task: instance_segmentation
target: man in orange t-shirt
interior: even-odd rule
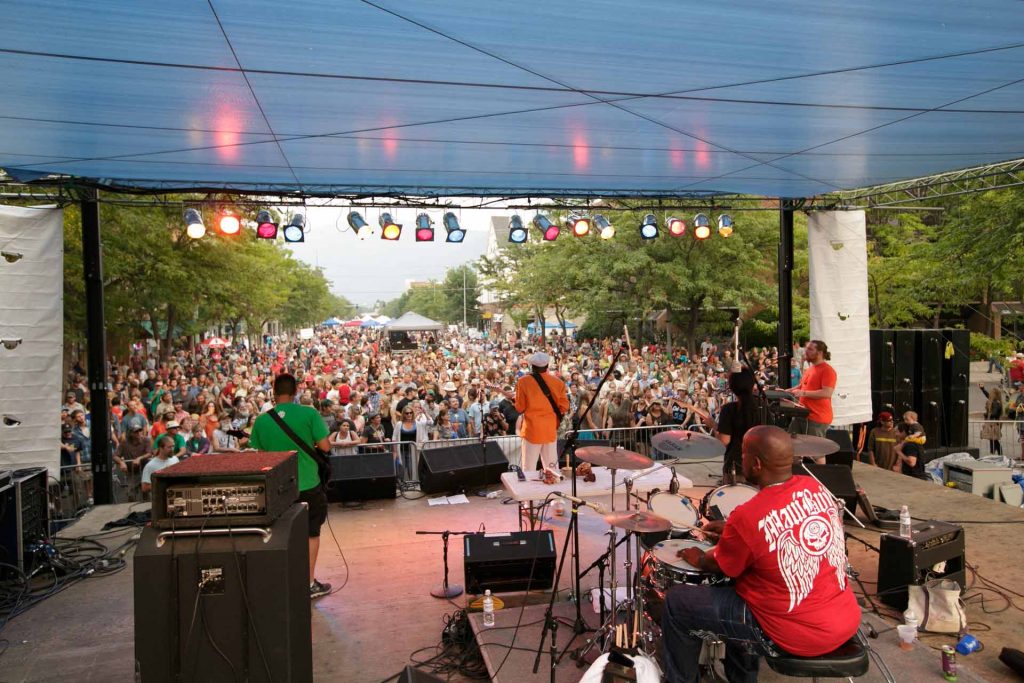
[[[804,374],[798,387],[791,392],[810,413],[806,418],[794,418],[790,427],[790,432],[824,437],[833,419],[831,398],[836,385],[837,375],[833,367],[827,362],[831,357],[826,344],[819,340],[810,340],[805,347],[804,359],[810,366]]]
[[[570,408],[565,383],[547,372],[550,359],[547,353],[537,352],[530,357],[531,373],[520,378],[516,386],[515,409],[522,414],[523,422],[520,434],[523,440],[521,462],[522,471],[527,472],[534,471],[540,458],[544,469],[558,473],[557,450],[557,430],[560,419],[539,383],[545,383],[560,414],[564,416]]]

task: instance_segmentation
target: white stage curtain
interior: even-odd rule
[[[60,407],[62,403],[63,302],[63,210],[53,207],[31,208],[0,206],[0,315],[0,338],[8,344],[0,344],[0,413],[5,419],[0,424],[0,469],[16,469],[39,466],[47,467],[51,476],[59,477],[60,453]],[[8,350],[18,338],[21,343]]]
[[[848,425],[872,420],[869,336],[869,305],[867,279],[866,221],[864,211],[840,211],[836,212],[811,212],[808,227],[810,317],[811,338],[825,341],[831,353],[831,364],[837,372],[837,384],[832,400],[835,425]]]

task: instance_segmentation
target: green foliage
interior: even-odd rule
[[[243,321],[251,334],[257,334],[265,322],[277,319],[288,328],[311,325],[331,315],[348,316],[354,309],[346,300],[331,293],[330,284],[320,271],[296,260],[280,245],[256,238],[253,230],[243,229],[238,236],[223,236],[212,229],[215,217],[209,210],[204,217],[209,230],[205,237],[195,241],[184,234],[180,205],[140,207],[103,203],[100,212],[104,270],[105,308],[108,336],[127,341],[146,335],[141,322],[146,321],[162,338],[162,352],[168,352],[175,331],[194,335],[215,324],[227,323],[238,332]],[[82,340],[85,335],[84,287],[82,280],[80,211],[76,205],[65,210],[65,333],[68,340]]]
[[[970,347],[971,355],[973,360],[986,360],[992,356],[1002,359],[1012,355],[1016,350],[1015,340],[1011,339],[1004,339],[996,340],[987,335],[975,332],[970,332]]]
[[[432,281],[412,287],[395,299],[385,303],[381,307],[382,314],[396,318],[410,310],[439,322],[452,324],[461,323],[465,315],[466,322],[471,327],[479,324],[480,318],[479,304],[480,290],[477,271],[468,265],[462,265],[448,270],[442,282]]]

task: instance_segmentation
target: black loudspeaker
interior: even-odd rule
[[[379,453],[364,453],[345,455],[333,455],[329,458],[331,473],[326,489],[328,500],[332,502],[340,502],[389,498],[395,498],[397,494],[396,467],[393,454],[388,451]]]
[[[942,385],[942,372],[944,361],[945,340],[941,330],[929,330],[916,330],[916,345],[917,367],[915,386],[918,391],[929,391],[940,390]]]
[[[873,415],[876,420],[879,414],[884,411],[890,412],[895,416],[895,408],[892,392],[878,391],[872,390],[872,407]]]
[[[487,590],[494,592],[535,591],[550,589],[554,581],[556,555],[553,532],[549,530],[486,534],[468,534],[464,536],[464,580],[467,593],[479,594]]]
[[[485,444],[473,444],[434,448],[427,448],[421,451],[419,462],[419,478],[421,491],[428,494],[451,492],[468,488],[481,488],[498,483],[502,473],[508,470],[509,462],[497,443],[490,441]]]
[[[408,664],[399,676],[397,683],[444,683],[446,679],[443,679],[415,668]]]
[[[893,330],[874,329],[869,331],[871,371],[871,385],[873,391],[886,392],[891,395],[895,386],[895,357],[894,340],[895,336]]]
[[[852,513],[856,511],[858,496],[856,485],[853,479],[851,467],[841,464],[829,464],[821,465],[805,462],[795,462],[792,466],[793,474],[807,476],[809,471],[816,478],[835,496],[844,501],[848,510]]]
[[[13,471],[9,484],[0,489],[0,562],[11,565],[28,574],[34,569],[35,558],[29,547],[41,541],[49,539],[48,470],[41,466]],[[0,577],[14,572],[10,568],[0,567]]]
[[[831,464],[844,465],[852,468],[853,457],[855,450],[852,441],[850,432],[845,429],[828,429],[825,436],[840,446],[840,450],[835,453],[826,456],[826,463]]]
[[[916,332],[912,330],[894,330],[895,365],[894,392],[893,404],[895,410],[894,417],[898,422],[901,418],[902,414],[909,410],[915,410],[915,406],[916,354]]]
[[[948,353],[944,353],[944,361],[942,377],[942,391],[944,411],[943,420],[947,427],[944,445],[960,448],[967,446],[968,438],[969,365],[970,338],[968,330],[952,329],[943,331]]]
[[[947,441],[946,435],[944,413],[944,404],[941,389],[928,389],[920,392],[918,402],[918,411],[919,422],[924,429],[928,444],[939,446]]]
[[[884,603],[901,611],[906,609],[908,602],[907,585],[922,585],[927,580],[938,578],[954,580],[963,588],[965,584],[965,540],[963,528],[949,523],[933,520],[912,524],[912,541],[894,534],[884,533],[880,539],[877,591],[879,599]],[[935,569],[938,563],[945,563],[940,572]]]
[[[202,530],[194,529],[161,532],[151,527],[144,529],[134,553],[135,650],[137,670],[143,682],[247,680],[253,682],[304,683],[312,680],[311,614],[308,577],[308,508],[298,502],[283,513],[263,535],[245,527],[227,533],[225,528]]]

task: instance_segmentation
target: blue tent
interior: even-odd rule
[[[361,327],[364,328],[375,328],[382,327],[383,324],[371,319],[367,319],[362,322]]]
[[[557,322],[545,322],[544,326],[545,330],[561,330],[562,328],[561,324]],[[538,329],[536,322],[532,322],[527,325],[527,331],[530,333],[535,333]],[[565,326],[566,330],[572,330],[576,328],[576,324],[567,321]]]
[[[335,327],[341,325],[343,322],[335,317],[330,317],[322,323],[322,326],[329,327]]]
[[[1024,157],[1023,5],[1005,0],[864,0],[851,4],[800,0],[709,2],[651,0],[595,3],[555,0],[494,3],[465,0],[414,0],[386,5],[322,0],[179,2],[9,0],[0,23],[0,166],[19,179],[62,173],[115,188],[241,190],[308,195],[680,196],[728,192],[800,198]],[[553,39],[552,27],[568,30],[571,39]]]

